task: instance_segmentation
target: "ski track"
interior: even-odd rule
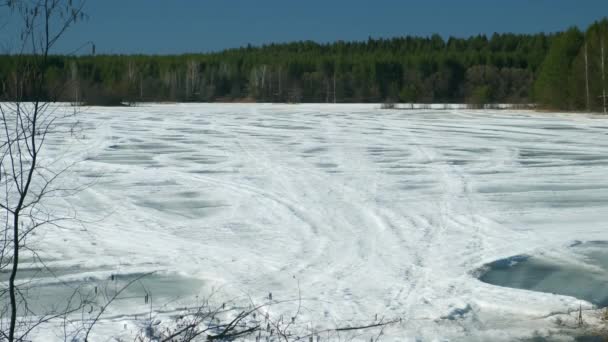
[[[575,298],[496,287],[477,281],[474,272],[488,262],[518,254],[546,252],[557,253],[574,240],[607,240],[605,223],[608,218],[608,120],[591,116],[500,111],[434,110],[407,111],[380,110],[374,105],[352,105],[178,104],[117,108],[87,108],[78,118],[82,131],[64,141],[50,143],[47,162],[81,161],[73,167],[68,184],[89,184],[85,190],[53,205],[72,205],[80,217],[93,221],[69,234],[52,229],[41,235],[44,255],[63,264],[96,267],[111,265],[121,271],[148,269],[175,272],[204,279],[210,286],[202,292],[222,286],[228,297],[247,293],[259,299],[271,291],[276,298],[297,298],[298,283],[309,309],[304,315],[317,325],[327,321],[369,320],[375,317],[402,317],[404,322],[385,331],[388,337],[418,339],[447,338],[457,340],[509,339],[528,336],[540,328],[551,328],[550,314],[579,306]]]

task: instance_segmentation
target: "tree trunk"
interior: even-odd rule
[[[602,96],[603,102],[603,110],[604,114],[607,114],[607,102],[605,78],[605,64],[604,45],[604,41],[602,36],[601,43],[601,60],[602,80],[602,86],[603,92]]]
[[[589,79],[588,58],[588,45],[589,44],[585,43],[585,52],[584,56],[585,60],[585,71],[586,91],[586,105],[587,111],[590,111],[590,100]]]

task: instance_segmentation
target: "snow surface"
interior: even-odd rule
[[[82,267],[101,277],[114,272],[161,271],[199,279],[205,284],[201,295],[221,288],[226,298],[250,295],[259,301],[271,291],[275,299],[298,297],[298,283],[307,308],[302,319],[318,326],[371,320],[375,317],[403,318],[403,322],[384,331],[388,339],[510,340],[556,329],[551,315],[579,308],[580,299],[489,285],[478,280],[479,269],[489,262],[519,254],[547,254],[573,259],[567,247],[575,241],[608,240],[608,119],[586,115],[535,113],[522,111],[416,110],[382,110],[376,105],[161,104],[124,108],[88,108],[77,117],[81,128],[67,143],[49,143],[48,159],[79,162],[71,170],[70,184],[87,184],[87,188],[74,196],[54,202],[58,207],[69,203],[86,223],[69,230],[49,228],[37,235],[36,246],[53,265]]]

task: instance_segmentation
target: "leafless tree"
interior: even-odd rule
[[[70,64],[70,77],[72,94],[72,101],[74,106],[77,106],[81,104],[81,94],[79,77],[78,72],[78,66],[76,62],[73,60]]]
[[[608,96],[606,92],[606,84],[605,63],[605,62],[604,39],[603,34],[601,36],[600,34],[601,55],[601,59],[600,63],[601,67],[601,71],[602,91],[602,97],[601,95],[603,106],[603,113],[607,115],[607,106]]]
[[[199,69],[200,68],[199,63],[195,60],[188,60],[186,68],[187,68],[186,73],[185,81],[186,81],[185,87],[186,91],[186,98],[189,100],[193,98],[197,94],[199,85],[200,74]]]
[[[26,297],[18,281],[21,253],[28,250],[27,238],[38,228],[47,224],[57,224],[63,219],[50,213],[45,206],[45,198],[65,190],[54,186],[55,182],[65,170],[53,170],[40,162],[46,141],[62,129],[56,124],[63,114],[52,103],[56,95],[45,90],[46,81],[45,74],[48,64],[48,57],[59,40],[72,25],[86,18],[83,9],[85,0],[5,0],[4,4],[20,25],[18,35],[20,44],[15,52],[17,65],[10,101],[0,103],[0,184],[2,194],[0,201],[1,217],[3,222],[0,247],[0,266],[11,270],[7,288],[3,293],[9,296],[8,307],[2,316],[8,321],[8,327],[2,326],[0,333],[8,341],[21,341],[37,326],[52,318],[39,318],[34,322],[23,318],[29,311]]]
[[[585,79],[586,99],[586,110],[590,112],[590,98],[589,77],[589,72],[588,51],[588,43],[586,42],[585,41],[584,50],[585,73]]]

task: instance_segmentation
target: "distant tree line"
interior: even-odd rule
[[[608,48],[608,20],[594,23],[585,33],[575,28],[556,34],[495,34],[489,37],[480,35],[468,38],[408,37],[389,39],[369,39],[363,42],[339,42],[322,44],[306,41],[257,47],[249,46],[215,53],[168,56],[142,55],[51,56],[47,67],[45,88],[50,93],[55,89],[65,89],[58,99],[64,101],[103,105],[149,101],[211,102],[216,101],[299,102],[368,102],[469,103],[475,105],[494,103],[537,103],[547,108],[570,110],[580,109],[603,110],[603,94],[606,82],[602,68],[608,52],[602,56],[602,47]],[[9,55],[0,56],[1,96],[5,99],[17,98],[18,92],[26,98],[33,85],[16,75],[17,64],[24,61]]]
[[[606,62],[608,55],[608,18],[593,24],[584,32],[576,28],[572,28],[556,36],[551,45],[535,83],[533,91],[535,100],[540,106],[551,109],[600,111],[606,112],[607,101]]]

